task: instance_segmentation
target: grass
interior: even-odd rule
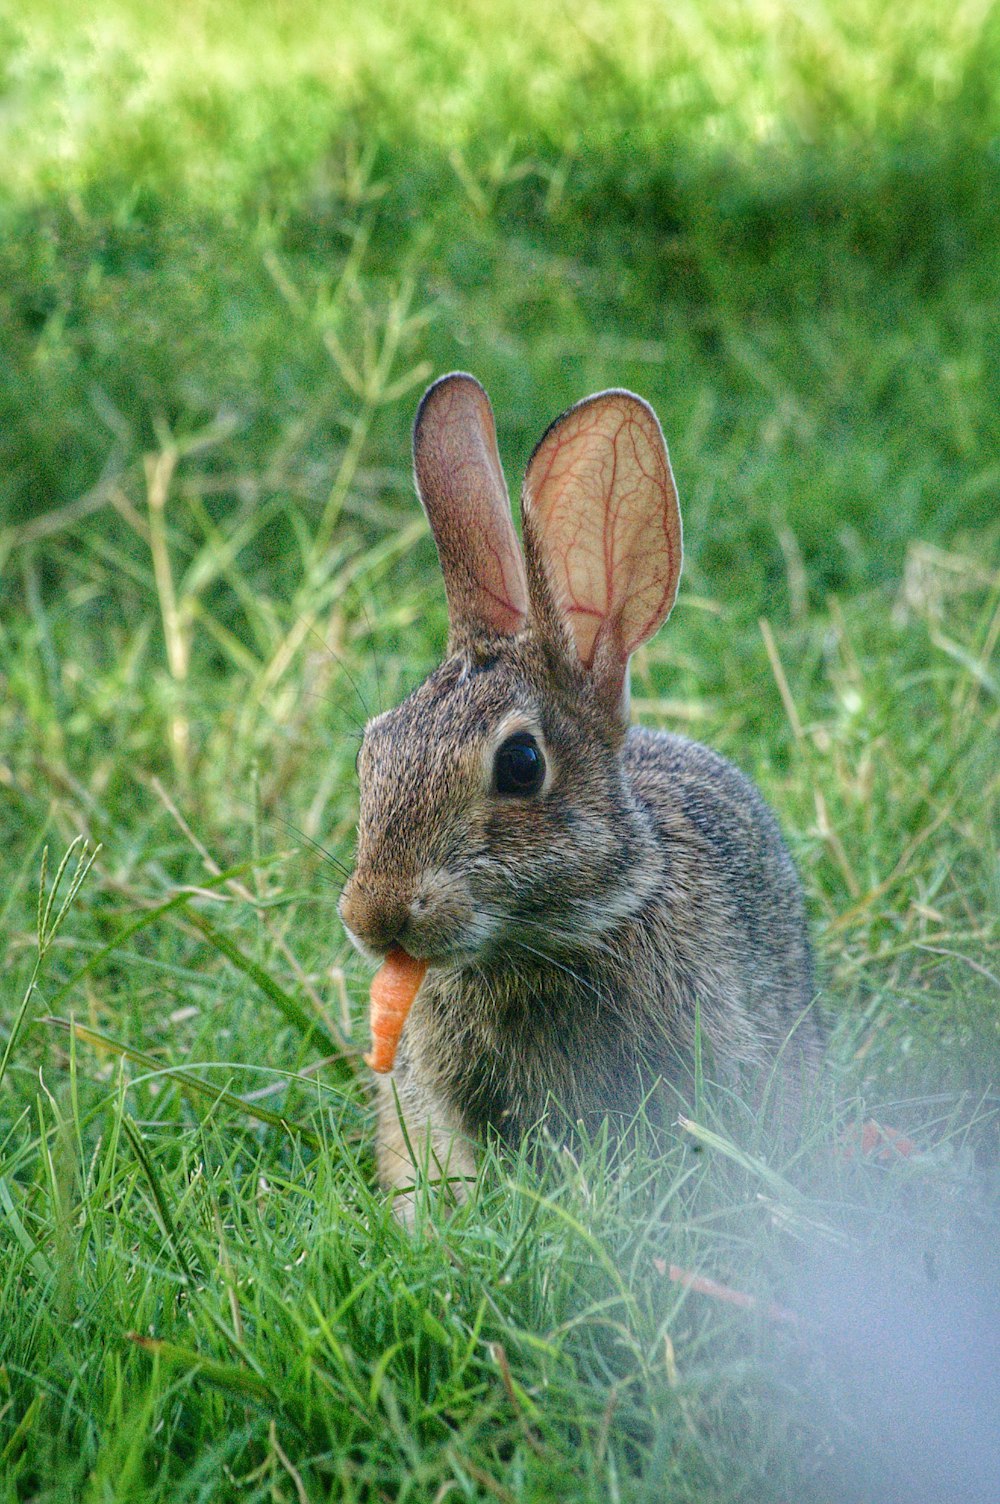
[[[1000,26],[990,5],[778,4],[452,7],[188,6],[170,24],[119,0],[86,15],[53,0],[2,22],[0,385],[0,1498],[5,1500],[608,1499],[887,1501],[990,1496],[998,1214],[1000,569],[997,298],[1000,293]],[[373,1182],[363,1044],[366,980],[335,920],[336,861],[351,852],[356,734],[367,712],[404,694],[434,662],[444,636],[443,594],[409,479],[408,428],[424,380],[460,365],[489,385],[512,486],[547,419],[588,390],[623,383],[652,399],[666,428],[684,509],[688,561],[677,613],[634,665],[637,716],[708,740],[755,775],[782,818],[806,882],[820,957],[837,1103],[819,1104],[798,1145],[781,1150],[725,1103],[698,1102],[696,1131],[617,1156],[601,1141],[543,1163],[488,1152],[469,1206],[427,1205],[418,1239],[399,1232]],[[676,1264],[799,1311],[806,1331],[719,1303],[668,1278]],[[872,1115],[912,1134],[923,1151],[912,1161],[837,1155],[844,1129]]]

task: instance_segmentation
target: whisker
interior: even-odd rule
[[[601,987],[580,976],[570,968],[562,966],[550,957],[545,958],[564,971],[588,992],[595,1000],[598,1006],[604,1013],[628,1024],[632,1024],[633,1016],[628,1007],[624,1005],[621,996],[613,984],[606,987]]]
[[[600,1005],[614,1014],[622,1016],[622,1009],[618,998],[613,991],[604,991],[588,979],[582,976],[571,967],[561,962],[549,953],[532,946],[512,933],[506,937],[508,942],[528,954],[536,957],[547,965],[551,965],[568,976],[579,986],[596,998]],[[615,952],[606,952],[614,958]]]
[[[556,960],[552,956],[529,945],[525,942],[511,935],[510,942],[520,949],[555,967],[573,979],[579,986],[593,994],[602,1004],[613,1005],[613,1001],[588,980],[581,976],[571,968]]]
[[[515,924],[520,928],[526,927],[536,931],[547,939],[562,943],[567,949],[604,955],[617,962],[621,959],[619,948],[611,946],[600,934],[596,936],[585,932],[582,937],[578,929],[563,929],[547,917],[543,920],[521,915],[513,917],[507,912],[490,905],[480,909],[501,931],[505,931]],[[551,959],[548,951],[535,953]]]
[[[351,868],[299,828],[279,815],[274,815],[275,819],[306,842],[311,848],[325,859],[333,869],[340,873],[345,879],[350,876]]]
[[[368,630],[369,638],[372,642],[372,661],[375,672],[378,707],[381,715],[383,708],[382,686],[378,655],[373,642],[374,635],[365,603],[362,599],[360,604]]]
[[[369,708],[355,678],[342,659],[330,646],[314,627],[310,626],[308,631],[339,666],[354,690],[361,704],[366,721],[371,719]]]
[[[546,952],[530,945],[525,941],[512,935],[506,938],[506,943],[514,945],[518,949],[541,960],[547,965],[551,965],[570,977],[582,987],[594,990],[591,984],[570,967],[560,962]]]
[[[571,948],[602,954],[615,959],[619,959],[619,951],[610,945],[601,937],[588,934],[582,937],[579,932],[561,929],[548,920],[535,920],[519,916],[516,922],[521,926],[526,926]]]
[[[340,712],[343,708],[332,697],[324,695],[317,691],[303,689],[298,692],[304,697],[312,698]],[[363,739],[363,729],[352,715],[352,720],[357,729],[348,729],[345,735],[360,743]]]

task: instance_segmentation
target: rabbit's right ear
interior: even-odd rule
[[[642,399],[624,390],[609,390],[574,405],[550,426],[530,459],[524,485],[522,519],[535,616],[556,617],[598,693],[624,724],[627,719],[628,665],[630,654],[653,635],[669,614],[676,595],[682,560],[681,520],[666,445],[654,410]]]
[[[513,635],[524,625],[528,606],[525,568],[512,521],[509,499],[498,454],[493,414],[486,392],[472,376],[454,372],[439,379],[425,393],[416,416],[413,437],[414,467],[418,492],[432,529],[444,577],[453,646],[476,635]]]

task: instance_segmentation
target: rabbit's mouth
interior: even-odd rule
[[[341,920],[353,945],[371,961],[380,961],[396,946],[434,966],[460,967],[475,963],[489,949],[501,926],[494,915],[473,903],[464,884],[458,883],[444,871],[425,872],[407,895],[383,888],[370,878],[361,879],[356,871],[345,888],[338,906]]]
[[[415,959],[426,961],[429,966],[446,970],[457,971],[476,964],[492,951],[492,936],[477,934],[471,936],[467,934],[450,938],[421,936],[418,931],[407,927],[400,931],[392,945],[373,945],[367,942],[345,922],[344,927],[349,939],[356,950],[370,962],[378,964],[385,960],[390,951],[399,948]]]

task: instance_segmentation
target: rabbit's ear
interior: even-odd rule
[[[523,626],[527,613],[527,587],[523,560],[512,522],[509,499],[497,449],[493,414],[486,392],[472,376],[454,372],[439,379],[425,393],[416,416],[413,438],[414,466],[418,491],[432,529],[444,577],[453,644],[474,635],[513,635]]]
[[[665,443],[656,415],[647,403],[627,391],[611,390],[583,400],[553,422],[530,459],[524,485],[522,514],[532,607],[536,618],[558,617],[584,668],[590,672],[602,696],[626,714],[628,657],[666,620],[675,599],[682,562],[682,533],[677,497]]]

